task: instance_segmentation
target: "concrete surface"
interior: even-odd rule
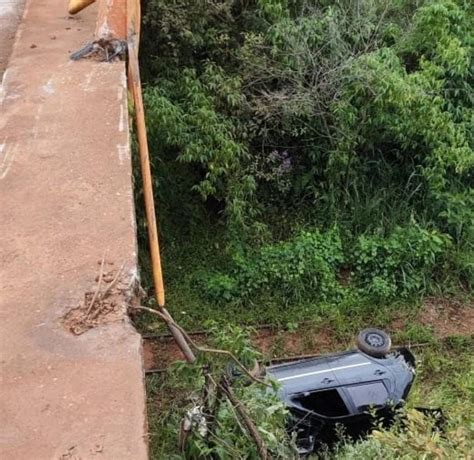
[[[25,0],[0,0],[0,81],[1,81],[3,73],[6,67],[10,55],[14,40],[16,31],[21,18],[24,6]]]
[[[141,340],[124,315],[125,305],[133,293],[132,285],[136,275],[136,249],[124,63],[109,64],[90,61],[71,62],[67,56],[92,36],[95,26],[95,10],[91,7],[74,19],[67,18],[64,0],[29,0],[0,93],[0,459],[5,460],[84,459],[140,460],[147,458],[145,397],[143,379]],[[63,318],[73,309],[86,306],[97,286],[97,274],[105,250],[105,272],[115,272],[124,263],[123,276],[116,285],[112,314],[101,312],[101,325],[75,336],[63,323]]]

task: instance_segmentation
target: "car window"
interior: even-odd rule
[[[350,414],[349,413],[348,409],[338,390],[336,389],[332,389],[328,390],[324,390],[320,391],[303,393],[293,398],[295,402],[300,404],[304,408],[324,416],[331,417],[338,417]]]
[[[374,382],[365,384],[348,386],[346,388],[357,410],[366,410],[370,405],[379,406],[385,404],[388,399],[388,392],[383,382]]]

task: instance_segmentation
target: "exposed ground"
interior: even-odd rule
[[[411,341],[407,331],[415,322],[428,340],[435,339],[442,339],[455,335],[468,336],[474,333],[474,305],[463,303],[455,300],[428,298],[424,303],[416,318],[405,319],[401,316],[393,320],[387,329],[393,336],[395,344],[409,345]],[[284,330],[277,330],[271,327],[258,329],[254,335],[254,344],[262,353],[264,359],[269,359],[321,353],[344,349],[353,345],[329,328],[314,328],[312,324],[303,325],[294,331]],[[144,343],[144,362],[146,370],[163,369],[172,362],[183,358],[179,349],[170,336],[164,336],[145,338]],[[205,335],[200,333],[193,336],[196,342],[205,342]]]

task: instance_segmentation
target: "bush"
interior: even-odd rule
[[[209,383],[221,383],[223,376],[228,374],[230,361],[228,357],[215,353],[199,353],[197,362],[193,364],[178,362],[167,372],[159,390],[160,402],[160,409],[153,419],[155,426],[160,426],[159,443],[163,446],[161,455],[154,448],[155,458],[218,459],[260,459],[255,442],[247,431],[239,417],[235,408],[225,396],[217,392],[215,387]],[[250,381],[244,375],[232,382],[233,392],[257,428],[260,436],[275,459],[292,459],[297,457],[293,441],[285,430],[288,411],[281,399],[265,385]],[[219,326],[211,323],[210,334],[213,347],[232,352],[239,360],[250,369],[259,355],[250,342],[250,331],[233,325]],[[188,439],[182,456],[176,454],[176,447],[180,423],[189,409],[206,410],[212,409],[212,416],[208,415],[205,424],[199,427],[200,417],[193,418],[193,428]]]
[[[425,293],[431,282],[434,269],[451,246],[451,241],[449,237],[434,230],[430,231],[413,224],[412,226],[404,228],[398,228],[387,237],[376,235],[363,235],[358,238],[352,254],[353,265],[357,284],[375,298],[382,300],[392,299],[396,297],[404,297],[417,293]]]
[[[350,443],[341,445],[336,451],[326,457],[339,460],[346,460],[360,458],[369,459],[414,459],[418,458],[431,459],[468,459],[474,447],[472,441],[474,433],[471,426],[457,425],[446,433],[440,432],[436,425],[436,421],[413,409],[408,411],[402,423],[396,428],[390,431],[381,429],[374,431],[368,440],[360,441],[354,444]]]
[[[471,190],[474,159],[472,148],[472,80],[471,51],[472,9],[466,1],[432,0],[420,3],[373,0],[356,4],[350,0],[333,4],[323,1],[293,1],[273,0],[242,2],[233,0],[197,2],[152,0],[146,4],[144,43],[147,59],[142,63],[146,77],[145,98],[154,158],[193,165],[193,189],[205,200],[211,198],[220,202],[219,215],[227,227],[230,246],[252,246],[274,214],[290,214],[295,206],[308,210],[306,227],[340,223],[362,235],[383,215],[382,230],[388,225],[408,225],[411,215],[444,233],[449,233],[458,243],[472,245],[474,215]],[[361,208],[369,201],[373,207],[364,215]],[[391,281],[379,280],[381,286]],[[393,200],[392,210],[386,203]]]
[[[343,254],[339,231],[335,229],[327,232],[313,231],[306,231],[287,241],[274,244],[269,244],[246,256],[242,255],[234,257],[234,266],[230,274],[216,274],[207,279],[206,292],[217,301],[230,300],[247,301],[256,296],[267,293],[280,297],[282,301],[311,296],[315,300],[336,299],[341,290],[337,278],[337,274],[343,261]]]
[[[234,258],[234,267],[227,273],[216,273],[207,278],[204,288],[207,295],[216,302],[247,301],[266,293],[285,301],[290,300],[310,300],[316,303],[322,301],[336,302],[351,290],[359,291],[360,297],[377,302],[403,298],[427,292],[432,286],[436,271],[440,269],[452,245],[450,237],[435,230],[423,229],[414,223],[408,227],[399,227],[387,236],[368,234],[359,236],[354,245],[344,253],[338,229],[326,232],[306,231],[291,239],[275,244],[269,244],[246,256],[241,255]],[[339,273],[343,267],[352,270],[353,276],[345,286],[338,281]]]

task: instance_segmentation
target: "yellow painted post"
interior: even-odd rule
[[[165,307],[165,295],[161,261],[153,191],[153,186],[150,163],[144,110],[138,56],[140,24],[140,0],[128,0],[127,8],[128,60],[128,66],[129,88],[131,89],[134,101],[135,118],[141,166],[147,224],[153,275],[156,298],[159,310],[164,317],[173,336],[188,362],[194,362],[196,358],[185,338],[181,331],[174,325],[174,321]]]
[[[82,10],[96,1],[97,0],[71,0],[69,1],[68,10],[69,14],[73,15],[76,14]]]

